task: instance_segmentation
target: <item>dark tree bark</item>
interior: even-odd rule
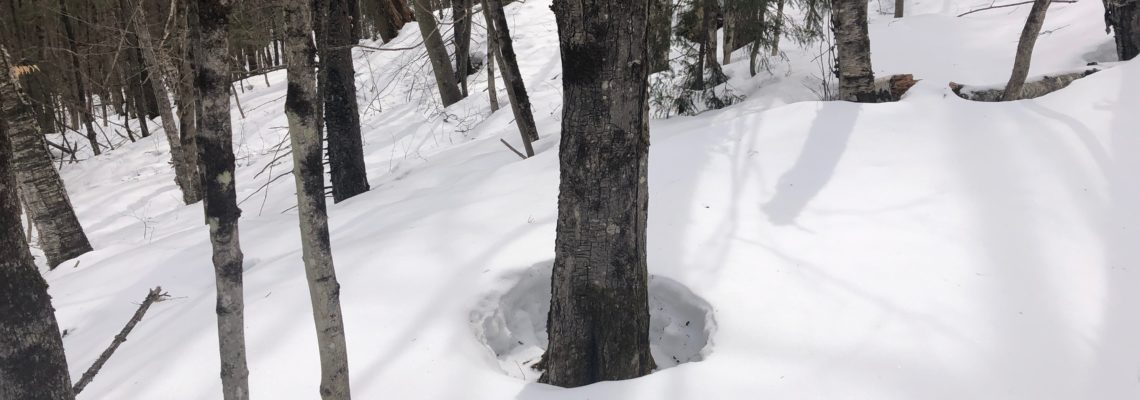
[[[348,361],[339,296],[340,287],[336,278],[329,237],[324,189],[324,175],[321,134],[317,127],[319,101],[316,93],[315,48],[310,35],[311,29],[310,9],[305,0],[286,0],[283,2],[288,83],[285,112],[289,122],[289,134],[291,139],[302,243],[302,252],[316,326],[322,373],[320,391],[321,397],[326,400],[348,400],[350,396]]]
[[[839,100],[859,102],[876,102],[874,90],[874,78],[871,61],[870,44],[867,23],[867,3],[863,0],[832,0],[832,27],[836,41],[838,62]]]
[[[905,0],[895,0],[894,14],[894,18],[902,18],[904,15]]]
[[[673,22],[674,6],[673,0],[650,0],[649,30],[648,37],[649,43],[650,73],[662,72],[669,69]]]
[[[505,86],[523,142],[528,157],[535,155],[531,143],[539,139],[527,92],[517,62],[509,29],[501,0],[484,0],[486,9],[494,23],[494,29],[496,41],[503,64],[501,69]]]
[[[13,168],[12,146],[4,136],[5,120],[0,120],[0,399],[41,400],[69,400],[74,398],[62,341],[47,289],[47,285],[37,268],[24,238]],[[0,73],[5,81],[10,81],[6,60]],[[7,97],[9,93],[1,93],[0,97]],[[0,49],[6,59],[6,50]]]
[[[65,0],[59,0],[59,15],[66,34],[70,60],[72,65],[76,93],[77,107],[81,108],[82,118],[85,125],[87,137],[93,151],[93,155],[101,155],[101,149],[98,143],[95,130],[93,128],[90,115],[90,109],[88,105],[88,101],[86,85],[81,72],[82,70],[78,52],[77,42],[75,32],[70,20],[71,16],[69,13]]]
[[[378,13],[375,23],[375,29],[385,44],[395,38],[406,22],[411,21],[405,14],[403,8],[406,7],[393,0],[368,0]]]
[[[369,190],[364,160],[355,82],[355,72],[351,50],[357,41],[351,29],[349,0],[324,0],[328,6],[324,30],[327,42],[321,58],[321,68],[326,71],[326,87],[323,93],[324,107],[324,123],[328,140],[328,151],[333,197],[337,203]]]
[[[0,119],[6,122],[7,137],[2,139],[11,143],[14,163],[13,168],[28,214],[40,232],[40,245],[46,255],[49,267],[53,269],[61,263],[93,250],[74,212],[63,182],[54,166],[43,135],[35,119],[33,109],[23,93],[16,78],[10,73],[13,65],[5,50],[0,56]]]
[[[1003,93],[1002,100],[1007,101],[1018,100],[1027,77],[1036,40],[1042,27],[1051,0],[1035,0],[1020,37],[1012,73]]]
[[[470,60],[471,26],[471,20],[470,15],[472,7],[472,0],[452,0],[453,20],[453,40],[455,45],[456,63],[456,71],[462,95],[465,99],[468,95],[468,89],[467,84],[471,69]]]
[[[229,51],[227,40],[232,2],[225,0],[200,0],[191,4],[197,7],[197,20],[190,22],[200,30],[196,35],[197,61],[198,66],[197,85],[201,103],[200,123],[197,141],[199,156],[199,167],[205,191],[204,204],[206,221],[209,228],[213,253],[212,259],[216,273],[218,330],[220,348],[223,395],[224,400],[249,400],[249,392],[244,329],[243,256],[239,241],[238,220],[241,212],[236,201],[230,108],[230,88]]]
[[[196,150],[189,148],[183,147],[180,133],[168,95],[168,91],[163,83],[165,73],[160,59],[155,49],[155,43],[151,38],[146,22],[145,8],[141,4],[132,11],[131,24],[136,35],[146,69],[150,70],[150,89],[156,93],[157,105],[166,137],[168,141],[171,152],[172,163],[175,171],[175,181],[183,195],[184,204],[193,204],[201,199],[200,180],[197,176]]]
[[[179,135],[178,140],[183,151],[184,163],[188,163],[193,185],[197,188],[195,197],[191,199],[184,199],[190,204],[201,200],[203,195],[202,190],[202,178],[199,173],[198,157],[196,140],[198,115],[197,111],[198,95],[195,85],[196,67],[194,61],[194,52],[191,45],[189,23],[190,16],[186,1],[177,1],[176,5],[182,32],[180,51],[181,59],[178,63],[179,86],[176,94],[178,107]]]
[[[1114,33],[1118,58],[1122,61],[1129,60],[1140,54],[1140,13],[1137,9],[1140,5],[1140,0],[1103,0],[1105,11],[1106,28],[1111,28]]]
[[[545,370],[539,381],[568,388],[606,380],[630,379],[648,374],[656,367],[649,350],[649,320],[646,259],[647,171],[649,139],[647,89],[647,24],[649,0],[556,0],[553,6],[558,24],[563,70],[564,104],[560,153],[560,180],[551,306],[548,321],[549,346],[541,363]]]
[[[499,109],[495,79],[495,62],[498,52],[497,46],[495,42],[494,24],[489,12],[486,3],[482,8],[482,13],[484,17],[487,30],[487,54],[485,62],[487,72],[488,94],[491,111],[493,113]]]
[[[432,65],[435,78],[443,106],[447,107],[463,98],[450,62],[447,49],[440,34],[435,18],[432,14],[428,0],[413,0],[413,6],[415,14],[429,59]]]

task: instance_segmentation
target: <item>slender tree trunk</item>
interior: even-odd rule
[[[501,0],[484,0],[486,8],[494,22],[494,29],[496,36],[496,40],[503,63],[502,68],[503,79],[523,142],[528,157],[534,154],[533,148],[531,143],[539,139],[528,95],[517,62],[510,33]]]
[[[339,202],[369,190],[364,160],[355,82],[355,71],[352,59],[351,46],[356,44],[356,37],[352,34],[350,8],[347,0],[327,0],[328,8],[325,23],[325,34],[328,41],[326,50],[321,60],[321,68],[327,70],[327,85],[324,94],[324,121],[327,132],[332,189],[334,201]]]
[[[1105,20],[1107,27],[1113,29],[1118,57],[1121,61],[1129,60],[1140,54],[1140,6],[1140,0],[1103,0],[1105,11]]]
[[[132,24],[138,40],[139,47],[142,51],[144,64],[150,72],[150,87],[156,94],[157,104],[165,134],[171,150],[172,163],[175,171],[175,182],[182,191],[184,204],[193,204],[201,199],[200,181],[197,177],[197,163],[194,149],[183,147],[179,131],[167,90],[164,84],[164,69],[156,52],[146,23],[145,8],[140,3],[132,12]]]
[[[472,7],[472,0],[452,0],[453,20],[453,40],[455,45],[456,61],[456,71],[462,95],[465,99],[468,95],[468,89],[467,84],[470,73],[470,66],[471,20],[470,15]]]
[[[1035,0],[1020,37],[1012,73],[1003,93],[1002,100],[1007,101],[1018,100],[1021,96],[1021,92],[1026,80],[1031,62],[1034,46],[1043,24],[1051,0]]]
[[[5,50],[0,58],[0,119],[6,122],[7,138],[0,138],[11,141],[13,169],[29,215],[40,232],[40,245],[46,255],[49,267],[53,269],[61,263],[93,250],[74,212],[63,182],[54,166],[30,104],[22,92],[18,82],[10,71],[13,65]]]
[[[451,66],[448,51],[442,39],[434,16],[432,15],[428,0],[413,0],[413,6],[417,22],[431,63],[443,106],[447,107],[461,100],[463,96],[459,88],[454,71]]]
[[[673,22],[674,6],[673,0],[650,0],[649,32],[648,37],[649,43],[650,73],[662,72],[669,69]]]
[[[69,57],[71,61],[76,90],[77,107],[82,108],[81,112],[90,116],[90,108],[88,108],[85,82],[81,73],[82,70],[78,53],[75,33],[70,20],[71,16],[68,11],[65,0],[59,0],[60,14],[60,20],[66,33],[69,52]],[[93,155],[101,155],[101,150],[97,140],[96,133],[91,122],[91,118],[84,118],[87,137],[93,151]]]
[[[191,22],[200,32],[195,36],[199,68],[197,82],[202,107],[197,141],[199,154],[199,167],[205,189],[204,204],[206,220],[209,227],[216,278],[218,330],[220,348],[223,400],[249,400],[249,391],[244,328],[243,257],[239,241],[238,221],[241,211],[237,206],[236,199],[230,108],[230,85],[229,52],[227,40],[232,2],[225,0],[200,0],[191,4],[197,7],[197,20]]]
[[[774,33],[772,41],[772,47],[770,55],[774,57],[779,54],[779,44],[783,32],[784,18],[784,8],[785,0],[778,0],[776,20],[775,21]]]
[[[707,36],[707,48],[706,61],[710,69],[720,70],[720,65],[717,59],[718,27],[718,20],[721,15],[721,9],[718,0],[705,0],[703,8],[704,12],[704,20]]]
[[[905,0],[895,0],[894,14],[894,18],[902,18],[904,15]]]
[[[741,21],[741,15],[743,11],[739,0],[725,0],[721,8],[722,12],[723,30],[722,63],[724,65],[731,63],[732,53],[737,47],[739,36],[737,32]],[[714,29],[713,36],[713,41],[716,38]]]
[[[483,0],[482,13],[484,17],[487,30],[487,54],[485,62],[487,71],[488,93],[491,110],[492,114],[499,109],[495,79],[495,59],[497,58],[498,50],[495,41],[495,37],[494,24],[487,7],[487,0]]]
[[[551,305],[548,321],[549,345],[541,363],[545,370],[539,381],[568,388],[606,380],[630,379],[648,374],[656,367],[649,350],[649,320],[646,259],[647,177],[648,152],[647,29],[648,0],[555,0],[553,7],[558,25],[563,67],[564,102],[560,154],[560,180]]]
[[[45,282],[38,270],[31,255],[21,227],[20,207],[15,183],[12,147],[4,132],[7,118],[0,121],[0,399],[55,400],[69,400],[74,398],[62,341]],[[9,85],[8,63],[5,59],[2,73],[5,88]],[[8,57],[5,49],[0,48],[4,58]]]
[[[832,27],[836,41],[838,56],[839,100],[862,102],[876,102],[873,84],[874,78],[871,62],[870,45],[867,24],[867,3],[863,0],[832,0]]]
[[[198,94],[195,85],[196,69],[190,37],[190,9],[187,5],[188,1],[178,1],[176,5],[181,27],[180,54],[182,59],[178,63],[178,73],[179,83],[176,100],[178,105],[179,136],[178,141],[184,152],[185,162],[190,164],[189,168],[197,196],[193,203],[202,200],[202,178],[199,173],[198,150],[196,140],[198,123],[197,102]]]
[[[349,370],[339,295],[340,287],[335,274],[329,237],[324,190],[324,176],[321,134],[317,127],[319,100],[316,94],[316,83],[314,55],[316,50],[311,37],[310,9],[305,0],[285,0],[283,4],[285,32],[287,73],[289,82],[285,107],[292,147],[300,224],[303,256],[316,327],[322,372],[320,394],[324,400],[350,400]]]

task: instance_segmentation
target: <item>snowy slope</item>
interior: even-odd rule
[[[728,66],[746,101],[729,109],[651,123],[649,250],[650,274],[682,284],[713,308],[703,360],[665,369],[644,378],[567,390],[533,383],[534,374],[509,372],[479,337],[485,333],[479,319],[503,292],[552,263],[558,174],[557,149],[561,99],[556,31],[548,1],[534,0],[506,8],[542,137],[536,157],[522,162],[497,140],[519,141],[508,107],[489,116],[483,74],[477,74],[471,97],[443,111],[431,102],[431,85],[416,52],[360,52],[356,65],[372,191],[329,208],[335,258],[342,289],[354,395],[360,399],[1140,399],[1140,316],[1132,306],[1140,303],[1140,153],[1140,62],[1123,63],[1040,99],[998,104],[966,102],[948,92],[947,81],[990,85],[1006,79],[1027,6],[953,17],[989,3],[922,0],[900,21],[873,13],[872,38],[876,74],[911,73],[922,80],[901,103],[867,105],[811,101],[812,52],[784,44],[788,59],[770,73],[747,79],[747,61]],[[175,298],[156,304],[80,399],[215,399],[220,391],[209,244],[199,205],[180,206],[164,140],[158,135],[63,170],[72,200],[97,250],[47,273],[73,376],[81,374],[119,329],[151,286],[162,285]],[[284,139],[284,73],[247,81],[244,119],[234,113],[238,198],[244,200],[241,233],[246,260],[246,311],[252,396],[261,399],[316,399],[319,367],[296,226],[292,180],[288,175],[257,191],[292,165],[273,148]],[[1104,34],[1099,0],[1052,6],[1030,75],[1112,60],[1111,37]],[[408,25],[391,48],[418,43],[416,27]]]

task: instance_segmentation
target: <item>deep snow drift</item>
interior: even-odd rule
[[[511,373],[496,351],[533,359],[538,350],[486,342],[480,326],[542,326],[536,321],[483,325],[499,303],[533,311],[512,318],[541,318],[541,298],[514,290],[525,275],[547,268],[552,260],[558,175],[557,148],[561,93],[556,28],[547,1],[534,0],[506,7],[541,135],[537,156],[523,162],[497,141],[519,142],[509,107],[489,115],[484,72],[474,76],[471,97],[443,111],[430,103],[431,77],[417,52],[359,52],[356,67],[372,191],[329,208],[335,260],[341,282],[354,396],[365,399],[1140,399],[1140,178],[1140,61],[1122,63],[1039,99],[1000,104],[967,102],[949,92],[947,81],[982,85],[1005,82],[1028,6],[983,12],[958,19],[954,15],[990,1],[923,0],[908,4],[909,16],[896,21],[870,10],[875,74],[912,73],[922,81],[899,103],[867,105],[811,101],[815,53],[784,42],[787,58],[759,77],[747,78],[747,60],[726,67],[736,90],[749,96],[742,104],[701,115],[654,121],[651,126],[649,272],[686,296],[684,316],[709,312],[708,325],[682,332],[712,334],[690,362],[638,379],[567,390],[534,383],[530,372]],[[82,395],[82,399],[216,399],[219,389],[212,265],[200,205],[180,206],[162,133],[63,169],[73,203],[97,250],[47,273],[74,377],[96,358],[152,286],[162,285],[174,298],[156,305]],[[273,180],[292,167],[283,150],[285,74],[245,81],[245,119],[234,113],[245,284],[251,391],[255,399],[316,399],[319,365],[299,246],[291,177]],[[1052,5],[1029,74],[1043,74],[1112,59],[1112,38],[1104,33],[1099,0]],[[420,41],[413,23],[388,47],[404,47]],[[540,333],[518,328],[514,333],[540,343]]]

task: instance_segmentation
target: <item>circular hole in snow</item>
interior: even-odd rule
[[[538,265],[508,279],[514,283],[504,292],[497,292],[487,296],[471,315],[471,323],[477,337],[493,354],[505,374],[525,380],[536,380],[541,373],[532,367],[539,361],[548,344],[546,326],[549,309],[552,265]],[[706,354],[710,336],[715,330],[712,307],[682,284],[669,278],[650,275],[648,287],[650,314],[650,343],[651,353],[659,370],[673,367],[688,362],[700,361]]]

